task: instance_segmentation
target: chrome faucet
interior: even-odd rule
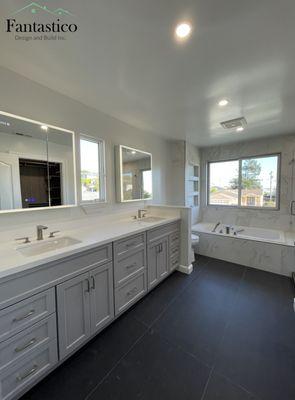
[[[49,227],[42,225],[37,225],[37,239],[38,241],[41,240],[45,239],[43,237],[43,230],[49,229],[47,228]]]
[[[138,219],[144,218],[146,216],[147,210],[145,209],[139,209],[138,212]]]
[[[222,223],[218,222],[217,222],[212,231],[212,232],[216,232],[217,227]]]

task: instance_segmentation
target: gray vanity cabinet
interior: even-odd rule
[[[113,283],[112,264],[110,263],[87,272],[76,277],[57,286],[58,324],[60,359],[63,359],[84,343],[88,338],[101,329],[114,318],[113,291]]]
[[[168,235],[160,240],[156,241],[149,245],[148,250],[148,285],[150,289],[157,284],[168,275],[169,271],[168,243]]]
[[[90,337],[90,287],[89,272],[78,276],[57,286],[57,298],[58,320],[59,342],[60,358],[62,359],[71,353]]]
[[[100,330],[108,323],[114,318],[114,308],[113,285],[113,271],[112,264],[108,264],[98,268],[90,272],[91,290],[90,294],[91,322],[91,334],[92,334]]]
[[[176,269],[179,264],[179,237],[180,233],[179,228],[179,222],[166,225],[151,230],[147,232],[148,251],[147,255],[148,261],[148,289],[150,290],[168,276],[169,273]]]

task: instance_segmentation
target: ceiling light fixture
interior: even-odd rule
[[[224,107],[228,105],[229,103],[230,102],[226,99],[221,99],[218,104],[220,107]]]
[[[236,129],[237,132],[241,132],[244,131],[244,127],[241,126]]]
[[[41,125],[41,129],[45,131],[49,130],[48,129],[48,126],[44,125]]]
[[[189,37],[192,31],[192,26],[187,22],[182,22],[178,24],[175,29],[175,33],[176,37],[183,40]]]
[[[131,154],[135,155],[136,153],[137,152],[133,150],[132,152],[131,150]]]

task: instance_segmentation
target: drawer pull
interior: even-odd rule
[[[94,276],[90,277],[92,278],[92,288],[90,289],[95,290],[96,286],[95,277]]]
[[[90,289],[91,289],[90,285],[90,281],[87,277],[86,281],[87,283],[87,290],[86,288],[84,292],[86,293],[90,293]]]
[[[31,310],[26,314],[22,316],[14,318],[12,322],[19,322],[31,316],[35,313],[35,310],[33,309]]]
[[[134,263],[125,267],[127,268],[125,269],[130,269],[136,267],[137,265],[138,264]]]
[[[20,382],[24,380],[33,374],[38,370],[38,366],[35,364],[32,368],[32,369],[27,372],[23,375],[21,377],[21,375],[16,378],[17,381]]]
[[[138,244],[134,241],[130,243],[127,243],[126,246],[127,248],[132,247],[137,245]]]
[[[37,340],[38,339],[34,338],[32,339],[27,343],[25,344],[21,347],[16,347],[14,351],[17,353],[21,352],[28,348],[37,342]]]
[[[126,294],[128,297],[136,293],[138,289],[136,288],[138,287],[134,287],[133,289],[126,293]]]

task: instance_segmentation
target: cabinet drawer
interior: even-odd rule
[[[178,229],[176,232],[172,233],[169,237],[169,243],[170,247],[173,247],[179,245],[180,237],[180,233]]]
[[[179,258],[179,247],[173,247],[175,248],[170,248],[170,259]]]
[[[46,343],[56,338],[57,335],[56,330],[56,315],[54,312],[50,317],[40,321],[29,328],[16,335],[0,344],[0,371],[16,360],[19,360],[25,356],[29,354],[37,348]]]
[[[146,273],[145,273],[133,279],[126,284],[120,288],[116,290],[115,295],[115,311],[116,315],[120,314],[123,311],[129,307],[147,291],[146,286]]]
[[[140,248],[144,247],[145,243],[145,233],[141,233],[141,234],[134,236],[130,237],[127,239],[121,240],[114,243],[114,254],[115,258],[119,258],[123,256],[128,252],[130,252],[134,250],[138,250]]]
[[[174,232],[179,230],[179,223],[177,222],[173,223],[171,223],[148,231],[148,242],[151,242],[157,240]]]
[[[8,400],[12,399],[27,386],[33,383],[48,370],[53,367],[53,365],[57,363],[57,343],[55,339],[40,348],[31,354],[20,362],[16,362],[8,368],[7,368],[0,373],[0,396],[1,400]]]
[[[117,287],[125,282],[140,271],[144,272],[143,271],[146,266],[145,263],[145,250],[143,249],[133,254],[128,256],[116,262],[114,266],[115,286]]]
[[[54,287],[48,290],[40,293],[4,309],[0,311],[0,342],[6,339],[12,335],[30,326],[36,322],[52,314],[55,310],[55,298]]]
[[[170,271],[174,271],[175,269],[179,267],[179,258],[174,258],[170,260]]]

